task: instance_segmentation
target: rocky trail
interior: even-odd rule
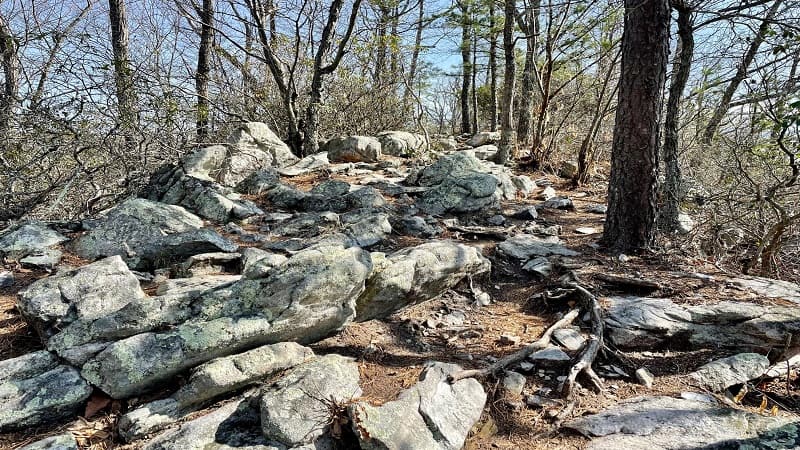
[[[706,261],[689,258],[679,252],[612,257],[600,252],[597,243],[603,228],[605,184],[600,180],[576,190],[554,175],[519,173],[491,162],[499,135],[481,132],[466,142],[438,138],[427,153],[423,136],[402,132],[332,139],[317,154],[298,160],[264,123],[247,123],[224,144],[201,149],[154,173],[140,197],[128,199],[97,217],[77,222],[29,222],[10,225],[0,236],[4,268],[0,272],[0,449],[250,449],[715,448],[799,448],[800,396],[797,377],[800,285],[726,273]]]

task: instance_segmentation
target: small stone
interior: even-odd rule
[[[512,345],[516,346],[520,343],[520,339],[518,336],[507,334],[502,334],[499,339],[499,343],[502,345]]]
[[[10,287],[14,284],[15,278],[13,273],[9,271],[0,271],[0,288],[9,287]]]
[[[19,260],[23,267],[30,268],[37,268],[44,269],[49,271],[55,268],[61,260],[62,256],[62,252],[56,249],[44,248]]]
[[[529,406],[537,408],[554,407],[562,406],[560,402],[556,400],[547,398],[537,394],[525,396],[525,403]]]
[[[533,370],[535,366],[532,363],[525,361],[519,363],[519,369],[525,372],[529,372]]]
[[[516,211],[512,214],[512,218],[523,220],[534,220],[538,218],[538,212],[536,208],[532,206],[526,207]]]
[[[575,229],[576,233],[585,235],[589,235],[598,233],[598,229],[591,227],[579,227]]]
[[[503,380],[503,386],[506,391],[514,396],[518,396],[522,394],[526,381],[525,376],[517,372],[511,371],[505,373]]]
[[[548,277],[551,273],[553,269],[553,266],[547,258],[543,257],[537,257],[532,259],[525,264],[522,269],[526,271],[534,273],[542,277]]]
[[[497,214],[493,216],[486,220],[489,224],[498,226],[502,225],[506,222],[506,218],[502,215]]]
[[[596,205],[591,205],[587,207],[586,211],[590,213],[603,215],[606,214],[607,210],[607,205],[598,204]]]
[[[717,360],[703,366],[689,376],[705,387],[713,392],[720,392],[734,385],[747,382],[760,376],[768,369],[770,364],[768,358],[762,355],[755,353],[742,353],[730,357]]]
[[[578,351],[585,345],[586,340],[582,334],[575,328],[569,327],[571,328],[564,328],[558,329],[553,332],[553,337],[557,342],[568,350],[573,351]]]
[[[535,352],[528,357],[529,360],[534,362],[541,361],[570,361],[571,357],[558,347],[552,346]]]
[[[643,367],[636,370],[635,375],[640,384],[645,385],[648,389],[652,389],[654,380],[653,375],[647,368]]]
[[[556,196],[549,199],[544,202],[543,205],[546,208],[562,210],[570,210],[574,209],[574,205],[571,199],[567,197]]]
[[[553,186],[548,186],[543,189],[543,191],[538,195],[539,199],[546,201],[557,196],[555,189],[551,187]]]
[[[479,294],[475,295],[475,300],[477,305],[480,306],[484,306],[482,307],[488,306],[492,303],[491,298],[491,297],[488,293],[484,292],[480,292]]]
[[[67,434],[58,435],[45,438],[20,448],[19,450],[77,450],[79,448],[75,439],[71,433],[65,433]]]

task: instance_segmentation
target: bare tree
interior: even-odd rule
[[[211,112],[209,101],[209,80],[211,72],[210,56],[213,44],[213,39],[215,7],[215,0],[202,0],[202,7],[195,9],[200,19],[200,41],[198,50],[197,65],[195,76],[195,83],[197,99],[196,114],[197,118],[196,122],[197,136],[198,141],[202,142],[209,135],[209,120]]]
[[[515,0],[505,0],[504,7],[503,45],[504,55],[504,75],[501,108],[501,139],[496,158],[497,164],[505,164],[508,160],[511,153],[511,147],[513,140],[514,130],[513,125],[513,114],[516,71],[514,26],[515,8]]]
[[[18,44],[6,20],[0,14],[0,58],[2,58],[2,63],[4,79],[3,90],[0,100],[0,135],[2,139],[7,140],[11,129],[11,123],[19,103],[20,75],[21,70],[20,63],[17,53],[18,49]],[[0,148],[5,148],[4,144]]]
[[[135,127],[137,114],[136,109],[136,99],[133,80],[133,71],[129,54],[129,36],[127,14],[125,0],[109,0],[109,15],[111,27],[111,39],[118,111],[119,115],[119,124],[129,148],[134,145],[133,131]]]

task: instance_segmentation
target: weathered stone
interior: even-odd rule
[[[498,252],[507,257],[525,262],[534,257],[546,257],[555,255],[562,256],[576,256],[580,254],[561,245],[560,240],[556,237],[540,238],[536,236],[527,234],[518,234],[497,245]]]
[[[24,224],[18,227],[7,230],[0,237],[0,254],[10,258],[18,259],[31,254],[36,254],[48,248],[59,244],[69,240],[68,238],[40,223],[36,222]]]
[[[381,144],[376,138],[363,136],[352,136],[348,137],[337,137],[330,140],[324,145],[323,150],[327,152],[329,160],[333,162],[377,162],[380,158],[382,153]]]
[[[241,153],[256,149],[268,153],[271,157],[273,165],[278,168],[289,166],[295,163],[299,160],[291,151],[287,144],[282,141],[265,123],[257,122],[249,122],[244,123],[229,136],[228,143],[231,148],[231,154]],[[253,171],[261,167],[252,167]]]
[[[54,275],[37,281],[19,293],[16,305],[18,309],[45,342],[58,331],[76,320],[89,321],[99,318],[118,310],[129,303],[139,301],[146,296],[140,287],[139,282],[119,256],[112,256],[80,268]]]
[[[180,165],[184,172],[188,175],[196,178],[213,181],[219,178],[220,172],[228,153],[227,147],[223,145],[215,145],[207,147],[201,148],[190,153],[183,158]]]
[[[526,197],[537,189],[537,184],[526,175],[515,175],[511,177],[512,182],[515,186],[520,194]]]
[[[741,288],[750,290],[761,296],[772,298],[782,298],[800,304],[800,285],[786,281],[760,277],[750,276],[741,276],[730,281]]]
[[[229,285],[242,278],[238,275],[207,275],[188,278],[169,279],[160,284],[156,290],[156,295],[162,296],[165,295],[179,295],[188,294],[194,297],[207,291]]]
[[[215,252],[213,253],[206,253],[193,255],[188,258],[178,267],[177,272],[180,276],[187,277],[193,277],[224,272],[232,273],[239,264],[242,257],[241,253],[233,253]]]
[[[503,378],[503,387],[506,392],[513,396],[520,396],[522,393],[526,383],[526,376],[514,371],[506,372]]]
[[[499,143],[501,136],[500,131],[494,132],[485,131],[483,132],[479,132],[474,135],[467,141],[467,145],[474,147],[478,147],[489,144]]]
[[[550,362],[559,362],[570,361],[571,357],[558,347],[552,346],[535,352],[528,357],[528,360],[535,362],[549,361]]]
[[[743,353],[716,360],[704,365],[691,374],[689,376],[702,386],[713,392],[721,392],[734,385],[744,383],[759,377],[764,374],[770,365],[769,359],[767,357],[757,353]]]
[[[78,450],[79,448],[77,442],[71,433],[64,434],[48,437],[35,442],[20,448],[17,450]]]
[[[578,161],[567,160],[562,162],[558,172],[560,177],[568,179],[573,179],[577,175],[579,168]]]
[[[220,183],[226,186],[235,186],[249,176],[255,170],[273,166],[273,158],[271,154],[258,148],[246,146],[250,148],[243,148],[229,155],[225,160],[220,172],[219,179]]]
[[[570,351],[577,351],[583,348],[586,341],[585,337],[580,333],[579,329],[572,327],[562,328],[558,329],[553,332],[553,337],[556,342],[565,348]]]
[[[497,154],[498,148],[496,145],[490,144],[474,147],[473,149],[468,151],[478,159],[482,160],[489,161],[493,160]]]
[[[388,215],[384,213],[374,213],[368,210],[363,210],[342,215],[341,219],[344,233],[354,241],[355,245],[362,247],[370,247],[381,242],[392,233],[392,228],[388,219]]]
[[[20,259],[19,261],[22,266],[28,268],[35,268],[44,269],[49,271],[55,268],[61,260],[63,253],[59,250],[50,248],[46,248],[31,254]]]
[[[12,287],[15,281],[15,277],[13,273],[9,271],[3,270],[0,273],[0,288]]]
[[[330,411],[325,402],[346,402],[361,395],[358,365],[354,360],[337,355],[332,354],[320,357],[296,367],[275,383],[264,390],[261,401],[261,424],[265,436],[289,446],[300,445],[312,442],[325,433],[328,425],[325,420]]]
[[[374,272],[368,281],[366,289],[357,302],[357,320],[362,321],[383,317],[404,307],[434,298],[454,286],[466,276],[473,276],[490,271],[490,263],[477,248],[449,241],[434,241],[401,250],[377,263]]]
[[[570,198],[566,197],[556,196],[546,200],[542,205],[546,208],[564,210],[574,210],[574,204]]]
[[[575,229],[575,232],[579,234],[586,235],[596,234],[599,232],[596,228],[590,227],[579,227]]]
[[[666,397],[640,397],[624,401],[600,413],[581,417],[567,422],[563,425],[593,439],[587,448],[597,450],[640,449],[733,448],[795,448],[797,436],[788,442],[789,446],[763,447],[758,445],[760,435],[767,435],[790,422],[788,418],[763,416],[742,410],[729,408],[712,403]],[[750,447],[742,444],[749,443],[757,445]]]
[[[71,418],[77,413],[91,393],[91,388],[74,368],[59,364],[55,358],[47,352],[42,351],[13,359],[0,362],[0,432],[41,425],[48,422]]]
[[[280,183],[280,177],[276,170],[271,168],[256,170],[246,178],[237,184],[235,188],[236,192],[245,194],[256,195],[264,193],[270,190]]]
[[[493,210],[499,208],[501,197],[498,193],[499,183],[497,178],[487,173],[473,172],[469,173],[463,173],[447,178],[441,183],[423,193],[417,202],[417,207],[423,212],[434,215],[440,215],[446,213],[467,213],[485,210]]]
[[[402,234],[424,238],[433,238],[439,235],[444,231],[441,227],[431,224],[422,217],[418,216],[405,216],[392,222],[393,229]]]
[[[297,207],[309,194],[298,189],[290,185],[284,183],[280,183],[272,188],[265,192],[267,199],[275,206],[279,208],[293,209]]]
[[[423,371],[417,384],[404,392],[396,400],[377,407],[361,402],[349,406],[348,410],[361,448],[365,450],[376,450],[380,449],[399,450],[407,449],[452,450],[461,449],[471,428],[480,418],[486,399],[486,394],[478,381],[470,378],[451,384],[447,381],[447,376],[460,370],[460,367],[452,364],[432,363]]]
[[[277,172],[285,176],[293,177],[321,170],[330,166],[327,152],[321,152],[304,157],[296,163],[289,166],[277,169]]]
[[[201,219],[178,206],[165,204],[142,199],[129,199],[109,211],[97,226],[77,240],[74,247],[77,253],[82,257],[93,260],[101,257],[120,255],[131,268],[141,270],[163,267],[172,262],[180,261],[194,254],[221,251],[231,252],[237,249],[236,245],[225,239],[213,230],[201,228],[203,224]]]
[[[405,157],[417,154],[425,148],[425,137],[421,135],[404,131],[387,131],[378,133],[377,138],[381,144],[381,149],[382,153],[387,155]]]
[[[405,183],[421,186],[430,187],[438,185],[442,183],[449,178],[455,177],[466,174],[479,173],[487,173],[488,169],[486,165],[473,156],[469,151],[460,151],[454,153],[442,156],[432,164],[424,168],[414,175],[409,176]]]
[[[551,199],[557,196],[555,189],[551,187],[553,186],[546,186],[543,190],[538,196],[539,199],[546,201]]]
[[[287,260],[286,256],[251,247],[242,250],[242,273],[243,277],[251,279],[263,278],[276,267],[282,264]]]
[[[651,389],[655,380],[654,375],[646,368],[642,367],[635,371],[635,376],[638,382],[643,385],[649,389]]]
[[[544,257],[536,257],[529,260],[522,268],[524,271],[531,272],[541,277],[548,277],[552,272],[553,266],[549,259]]]
[[[432,148],[435,150],[448,152],[453,151],[459,148],[460,144],[452,136],[439,138],[434,139],[431,143]]]
[[[212,360],[193,369],[187,383],[170,397],[146,404],[122,416],[118,426],[120,436],[127,441],[139,438],[176,421],[181,417],[201,407],[220,395],[235,391],[260,380],[274,373],[291,368],[313,358],[313,352],[309,349],[294,343],[278,343],[261,347],[242,353]]]
[[[524,220],[534,220],[538,218],[538,212],[536,208],[532,206],[527,206],[529,207],[524,207],[514,212],[512,215],[513,218]]]
[[[606,214],[607,210],[607,206],[605,205],[598,204],[594,205],[591,205],[586,208],[586,211],[590,213],[603,215]]]

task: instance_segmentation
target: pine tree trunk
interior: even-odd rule
[[[113,62],[115,73],[116,94],[117,98],[120,128],[128,146],[131,147],[135,144],[133,134],[136,123],[136,102],[133,84],[133,73],[129,53],[129,36],[125,0],[109,0],[109,16],[110,20],[113,55]]]
[[[495,30],[496,25],[495,14],[495,4],[493,0],[489,2],[489,18],[490,36],[489,43],[489,68],[490,90],[490,131],[497,131],[497,113],[498,109],[497,94],[497,64],[496,60],[497,46],[497,34]]]
[[[505,5],[504,9],[505,21],[503,29],[504,71],[501,111],[501,139],[496,158],[497,164],[504,164],[509,160],[513,139],[513,117],[512,113],[514,105],[513,99],[515,88],[515,49],[514,28],[515,0],[505,0]]]
[[[471,133],[470,96],[472,75],[471,50],[471,41],[472,43],[471,30],[472,26],[470,16],[471,12],[467,3],[463,1],[459,3],[461,8],[462,36],[460,48],[462,59],[462,83],[460,95],[461,115],[461,124],[460,131],[463,135]]]
[[[214,0],[204,0],[200,14],[201,28],[196,75],[195,80],[197,100],[197,111],[196,130],[198,142],[203,142],[207,137],[209,133],[210,110],[208,94],[208,89],[211,70],[210,61],[210,55],[213,43]]]

